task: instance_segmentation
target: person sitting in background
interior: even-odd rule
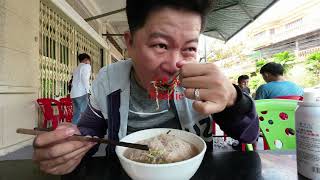
[[[270,99],[281,96],[302,96],[303,94],[303,89],[294,83],[290,81],[286,81],[283,76],[284,72],[284,69],[282,65],[277,63],[271,62],[265,65],[261,68],[260,73],[261,74],[263,78],[267,83],[262,85],[257,89],[255,98],[256,100],[263,99]]]
[[[242,91],[243,92],[248,93],[246,94],[250,95],[250,88],[248,86],[249,80],[249,76],[247,75],[242,75],[238,77],[238,85]]]

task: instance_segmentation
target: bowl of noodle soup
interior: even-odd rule
[[[119,146],[116,147],[116,153],[123,168],[130,177],[135,180],[188,180],[193,176],[199,167],[203,159],[207,147],[205,142],[200,137],[195,134],[181,130],[164,128],[158,128],[154,129],[149,129],[136,132],[124,137],[121,141],[126,142],[146,144],[151,149],[147,151],[138,150]]]

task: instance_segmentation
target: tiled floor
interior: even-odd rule
[[[32,146],[27,146],[14,152],[8,154],[4,156],[0,156],[0,161],[9,160],[19,160],[32,159],[33,150]],[[94,156],[104,156],[105,154],[105,146],[107,145],[100,145],[99,150]]]
[[[9,160],[16,160],[31,159],[32,157],[33,150],[31,145],[29,146],[27,146],[18,150],[8,154],[4,156],[0,156],[0,161]]]

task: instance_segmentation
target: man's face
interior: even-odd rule
[[[143,87],[147,89],[150,85],[151,80],[167,79],[179,70],[176,65],[180,61],[192,61],[196,60],[196,54],[201,26],[201,20],[200,15],[190,12],[183,11],[166,8],[154,12],[150,14],[144,26],[136,31],[134,34],[126,33],[125,37],[129,55],[132,58],[136,76]]]
[[[87,58],[85,59],[84,59],[83,63],[88,64],[92,63],[91,62],[91,60]]]
[[[261,74],[263,78],[265,81],[266,82],[270,82],[270,74],[268,73],[263,73]]]
[[[244,88],[248,87],[249,79],[245,79],[241,81],[239,85],[242,87],[240,88]]]

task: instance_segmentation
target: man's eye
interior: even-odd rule
[[[194,52],[198,50],[197,49],[193,47],[189,47],[191,48],[187,48],[186,51],[190,51]]]
[[[154,46],[154,47],[162,49],[167,49],[167,45],[163,44],[157,44],[155,45]]]

